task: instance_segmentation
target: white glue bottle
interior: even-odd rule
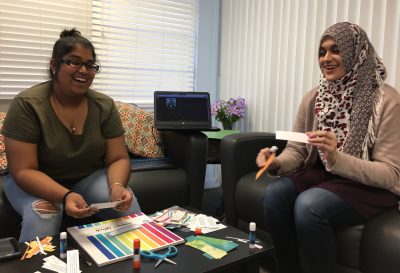
[[[255,222],[251,222],[249,225],[249,237],[248,242],[250,250],[251,249],[255,248],[256,232],[256,224]]]
[[[60,235],[60,258],[63,259],[67,257],[67,233],[65,232],[61,232]]]

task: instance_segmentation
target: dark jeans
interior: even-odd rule
[[[270,232],[276,253],[276,257],[279,273],[297,273],[301,272],[310,273],[333,273],[335,269],[336,259],[335,239],[332,226],[351,226],[365,221],[361,215],[338,196],[327,190],[319,188],[311,188],[299,194],[293,182],[288,177],[282,177],[273,181],[266,189],[264,195],[264,212],[267,225]]]

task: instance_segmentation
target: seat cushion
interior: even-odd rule
[[[366,226],[363,234],[361,259],[362,271],[366,273],[373,273],[377,272],[382,273],[396,273],[400,272],[400,260],[399,256],[400,250],[400,214],[397,208],[393,208],[378,215],[371,219]]]
[[[235,209],[239,218],[247,222],[256,222],[258,228],[266,229],[264,217],[263,206],[263,199],[264,191],[271,179],[265,174],[256,181],[255,178],[256,172],[251,173],[247,174],[240,178],[237,184],[235,195]]]
[[[122,123],[125,130],[125,141],[128,151],[133,154],[138,156],[155,158],[156,157],[163,157],[164,153],[161,144],[162,140],[161,137],[161,133],[154,128],[154,117],[153,113],[148,112],[143,109],[131,104],[119,102],[115,102],[117,108],[120,114]]]
[[[365,225],[364,224],[360,224],[355,226],[337,229],[335,230],[337,259],[337,264],[346,268],[359,269],[360,267],[360,249],[362,233],[364,229]]]

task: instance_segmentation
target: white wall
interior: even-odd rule
[[[221,98],[236,97],[240,95],[246,99],[248,104],[248,111],[245,119],[237,124],[236,128],[245,131],[262,131],[291,130],[294,117],[301,99],[305,93],[318,83],[320,72],[317,61],[317,52],[320,37],[325,29],[336,22],[347,21],[359,24],[368,34],[376,50],[386,66],[388,73],[387,83],[392,85],[400,92],[400,0],[221,0],[221,52],[220,75],[220,92]]]
[[[206,91],[210,93],[211,101],[213,102],[219,98],[218,74],[219,66],[219,34],[220,0],[199,0],[199,18],[198,41],[197,68],[195,90],[198,91]],[[220,165],[208,165],[206,171],[205,188],[210,188],[217,187],[221,184]]]

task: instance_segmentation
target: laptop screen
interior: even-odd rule
[[[155,125],[157,129],[184,129],[207,128],[211,127],[211,119],[210,100],[209,93],[205,92],[184,92],[162,91],[156,91],[154,94],[154,105]]]

